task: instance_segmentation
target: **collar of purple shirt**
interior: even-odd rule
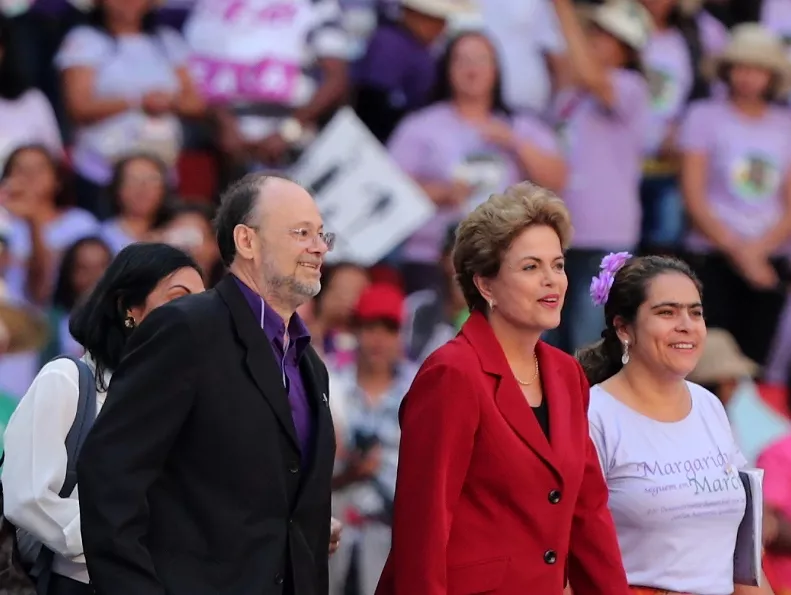
[[[257,321],[261,320],[263,307],[263,330],[269,341],[281,354],[284,350],[285,323],[283,319],[254,291],[234,275],[235,281],[253,312]],[[296,312],[290,319],[288,329],[289,343],[287,351],[293,353],[294,361],[298,362],[311,340],[309,332],[301,318]]]

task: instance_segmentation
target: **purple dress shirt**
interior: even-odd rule
[[[295,313],[291,318],[288,329],[289,344],[284,347],[285,324],[282,318],[255,292],[238,279],[234,277],[243,295],[250,306],[257,322],[261,320],[263,306],[263,330],[267,337],[279,364],[290,405],[294,424],[301,451],[301,456],[303,467],[309,463],[313,448],[314,414],[299,368],[300,359],[310,342],[310,334],[300,317]]]

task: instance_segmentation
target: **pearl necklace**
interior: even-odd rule
[[[533,376],[530,381],[523,381],[514,375],[515,378],[520,385],[525,386],[530,386],[537,378],[539,374],[539,366],[538,359],[536,354],[534,354],[535,368]]]

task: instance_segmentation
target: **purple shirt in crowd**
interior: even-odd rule
[[[379,27],[371,37],[366,54],[354,68],[354,77],[357,85],[368,86],[390,92],[393,107],[411,110],[422,107],[427,103],[435,79],[436,61],[431,49],[422,43],[402,25],[388,23]]]
[[[299,369],[300,359],[310,342],[310,335],[299,315],[295,313],[291,318],[288,330],[289,342],[284,352],[285,325],[283,319],[255,292],[238,279],[234,277],[243,295],[250,306],[257,321],[261,321],[263,308],[263,330],[268,339],[283,375],[284,382],[301,451],[303,468],[309,463],[313,448],[313,436],[314,416]]]

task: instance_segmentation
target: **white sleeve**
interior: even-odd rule
[[[591,398],[588,412],[589,432],[592,441],[596,450],[597,454],[603,474],[606,479],[611,468],[610,456],[608,456],[606,435],[603,422],[602,417],[596,407],[595,402],[596,401],[595,388],[591,389]]]
[[[73,67],[88,67],[95,68],[106,61],[108,56],[115,50],[114,41],[106,34],[92,27],[80,26],[73,29],[67,34],[54,59],[55,64],[61,71]]]
[[[68,360],[59,360],[46,365],[35,379],[10,419],[4,435],[5,459],[2,475],[4,502],[4,513],[12,523],[38,537],[48,548],[68,559],[84,554],[80,529],[80,513],[76,489],[70,498],[61,498],[59,494],[65,479],[67,464],[66,437],[75,419],[79,395],[78,372],[76,366]]]

